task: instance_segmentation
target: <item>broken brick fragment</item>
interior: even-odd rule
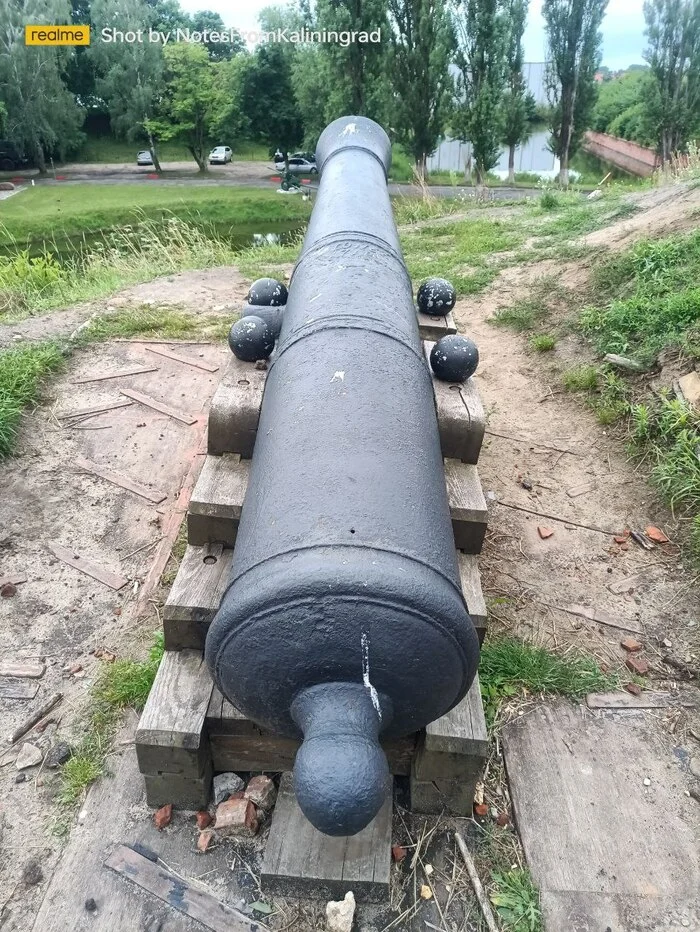
[[[479,803],[474,805],[474,814],[477,816],[482,818],[488,816],[488,806],[484,803]]]
[[[503,811],[498,814],[496,821],[498,826],[503,827],[507,826],[509,824],[510,820],[508,812]]]
[[[3,584],[0,588],[0,596],[5,598],[14,597],[17,591],[16,586],[12,583],[7,583]]]
[[[255,807],[249,799],[232,799],[221,803],[217,807],[214,828],[221,836],[238,835],[252,836],[256,834],[259,825]]]
[[[201,810],[197,812],[195,817],[197,826],[200,831],[207,829],[211,825],[213,818],[209,812],[205,810]]]
[[[642,692],[641,687],[637,684],[630,682],[625,684],[624,685],[624,689],[629,693],[634,696],[640,696]]]
[[[554,530],[544,526],[538,525],[537,530],[540,538],[544,540],[549,538],[554,535]]]
[[[641,642],[631,637],[626,637],[620,641],[620,645],[625,651],[629,653],[633,653],[637,652],[641,650],[643,646]]]
[[[407,853],[406,849],[402,846],[397,844],[392,846],[392,858],[394,862],[398,863],[402,862],[405,858]]]
[[[153,821],[156,828],[161,830],[168,826],[172,820],[173,804],[166,804],[155,812],[153,816]]]
[[[210,830],[204,830],[200,832],[197,842],[197,850],[201,853],[205,853],[209,847],[214,838],[214,831]]]
[[[626,667],[633,673],[639,676],[646,676],[650,669],[648,661],[643,658],[634,656],[629,656],[625,662]]]
[[[650,526],[645,529],[646,536],[651,540],[657,543],[665,543],[669,542],[669,539],[663,531],[657,527],[653,526]]]
[[[268,777],[264,775],[257,775],[250,780],[245,790],[245,798],[249,799],[255,806],[264,811],[270,811],[274,806],[277,794],[277,790],[273,781]]]

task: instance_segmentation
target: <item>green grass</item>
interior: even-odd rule
[[[536,695],[555,694],[573,697],[579,697],[591,691],[608,689],[616,685],[616,677],[604,674],[593,659],[583,654],[569,653],[561,655],[512,638],[487,639],[482,648],[479,669],[479,676],[487,719],[492,726],[501,701],[525,693]]]
[[[200,227],[215,225],[220,230],[228,226],[233,231],[255,224],[306,222],[311,213],[310,204],[299,197],[282,197],[273,190],[255,189],[229,186],[201,187],[170,185],[155,181],[151,184],[35,186],[15,197],[0,202],[0,247],[23,246],[32,242],[45,242],[50,249],[54,238],[88,235],[107,230],[116,230],[148,220],[166,221],[174,217]]]
[[[530,337],[529,342],[530,347],[537,352],[547,352],[553,350],[556,345],[556,338],[550,334],[538,334]]]
[[[524,333],[533,329],[548,313],[546,306],[537,299],[529,298],[518,302],[514,305],[497,310],[488,321],[494,325],[507,327],[515,331]]]
[[[19,426],[23,410],[37,400],[43,383],[50,374],[59,370],[64,362],[64,355],[60,346],[52,342],[45,342],[16,347],[0,352],[0,459],[7,457],[13,450],[17,439]]]
[[[67,162],[90,163],[117,163],[121,164],[130,163],[135,164],[138,151],[148,147],[147,143],[132,142],[116,139],[110,136],[90,136],[79,150],[68,158]],[[271,158],[266,147],[252,142],[241,141],[232,146],[234,152],[233,161],[264,161],[271,164]],[[161,163],[176,161],[188,161],[196,168],[192,155],[183,143],[173,141],[161,143],[158,147],[158,153]],[[209,148],[222,143],[213,139],[209,144]]]
[[[490,894],[490,899],[496,908],[499,919],[505,929],[515,932],[542,932],[543,928],[538,892],[527,869],[516,868],[506,872],[493,871],[492,876],[492,883],[496,890]]]
[[[280,280],[285,280],[287,267],[295,262],[299,255],[301,244],[301,237],[296,241],[285,245],[277,244],[264,244],[257,246],[251,246],[239,252],[236,258],[236,264],[241,273],[247,278],[255,280],[260,277],[270,277]]]
[[[163,652],[162,634],[158,635],[146,661],[121,659],[103,665],[90,692],[90,706],[87,720],[82,727],[83,734],[71,757],[61,769],[57,800],[65,816],[67,811],[82,798],[89,785],[105,772],[106,759],[123,710],[129,707],[139,710],[144,706],[154,680]],[[59,820],[56,827],[60,830],[65,828],[65,821]]]
[[[570,392],[588,392],[596,390],[598,386],[599,372],[597,367],[589,364],[582,364],[564,372],[562,376],[562,382],[566,390]]]
[[[75,343],[80,346],[95,342],[103,342],[115,339],[127,339],[137,336],[143,336],[156,339],[184,339],[210,336],[210,329],[213,321],[215,326],[219,324],[219,318],[192,314],[180,308],[166,305],[160,306],[143,305],[119,310],[113,313],[92,318],[76,337]],[[224,322],[230,328],[233,318]]]

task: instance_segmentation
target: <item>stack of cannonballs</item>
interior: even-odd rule
[[[453,382],[463,382],[474,374],[479,362],[478,348],[472,340],[460,334],[449,334],[438,340],[433,347],[430,354],[430,363],[435,376],[441,380]],[[456,292],[451,283],[441,278],[430,278],[418,288],[417,299],[418,309],[421,313],[432,316],[447,316],[452,310],[456,302]]]
[[[251,362],[269,358],[273,350],[281,329],[283,312],[287,301],[288,291],[284,284],[272,278],[262,278],[252,283],[241,317],[231,328],[228,339],[231,350],[238,359]]]
[[[255,362],[269,358],[281,331],[283,313],[287,302],[288,292],[284,284],[272,278],[262,278],[252,283],[241,317],[231,328],[228,339],[229,345],[235,356],[242,361]],[[474,374],[479,362],[479,352],[474,342],[461,334],[449,334],[436,341],[430,353],[430,365],[436,377],[444,381],[463,382]],[[453,310],[456,300],[456,292],[451,283],[441,278],[432,278],[422,283],[417,292],[418,311],[429,316],[446,316]]]

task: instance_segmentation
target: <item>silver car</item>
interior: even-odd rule
[[[209,164],[225,164],[232,161],[232,149],[227,146],[217,146],[209,153]]]
[[[148,150],[140,150],[137,155],[137,166],[149,166],[153,165],[153,162],[151,152]]]
[[[302,156],[294,155],[288,159],[289,170],[293,173],[307,175],[317,175],[318,171],[315,159],[311,159]],[[276,171],[285,172],[285,165],[284,161],[277,160],[275,164]]]

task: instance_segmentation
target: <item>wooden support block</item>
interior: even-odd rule
[[[188,514],[188,543],[195,545],[218,542],[232,548],[235,541],[248,479],[250,463],[234,453],[217,457],[207,456],[191,499]],[[487,509],[476,467],[456,460],[446,459],[445,474],[456,548],[470,554],[480,553],[485,535],[487,520]]]
[[[476,466],[462,463],[454,459],[445,459],[445,476],[456,549],[469,554],[477,554],[481,552],[487,525],[487,508]]]
[[[392,799],[390,794],[377,816],[364,830],[352,837],[331,837],[318,832],[301,812],[294,795],[291,773],[283,773],[261,872],[261,885],[264,892],[285,897],[309,897],[339,900],[351,889],[358,902],[384,902],[388,899],[391,862]]]
[[[485,636],[487,624],[487,610],[481,586],[477,555],[466,554],[458,550],[457,554],[462,592],[466,601],[467,607],[481,645]]]
[[[165,651],[136,733],[136,751],[140,771],[151,776],[163,774],[197,780],[211,776],[211,757],[205,730],[205,718],[212,692],[213,685],[200,651],[184,650],[179,652]],[[177,783],[184,792],[185,784]],[[175,798],[167,800],[176,803]]]
[[[215,772],[244,770],[281,771],[292,769],[300,740],[274,734],[258,726],[232,705],[214,688],[206,718],[206,730],[208,735]],[[412,734],[401,738],[393,738],[382,741],[382,746],[387,756],[391,773],[399,775],[409,775],[418,735]]]
[[[209,543],[221,543],[230,548],[234,545],[249,473],[250,462],[241,458],[239,454],[226,454],[219,457],[207,456],[189,503],[188,518],[188,543],[199,546]]]
[[[420,781],[412,775],[410,782],[410,788],[411,810],[416,813],[438,815],[445,813],[462,817],[471,817],[473,810],[473,803],[477,783],[480,775],[480,771],[473,774],[468,774],[460,781]]]
[[[209,763],[201,776],[193,777],[167,773],[143,774],[146,791],[146,799],[148,807],[157,808],[172,803],[176,809],[191,810],[198,810],[206,808],[210,804],[212,777],[211,766]]]
[[[422,340],[436,341],[446,335],[456,333],[457,329],[455,325],[453,314],[451,312],[445,316],[436,316],[417,313],[420,336]]]
[[[254,446],[267,371],[255,369],[255,363],[247,363],[232,357],[228,367],[211,401],[208,422],[208,452],[213,455],[221,455],[227,453],[236,453],[245,458],[251,458]]]
[[[470,464],[477,464],[483,440],[486,424],[485,412],[474,380],[470,378],[463,383],[451,383],[433,377],[433,384],[442,453],[443,457],[457,459]],[[426,341],[423,345],[428,366],[430,366],[429,359],[434,342]]]
[[[202,546],[188,546],[171,589],[163,611],[163,621],[165,650],[170,651],[193,649],[203,651],[208,627],[219,607],[221,599],[228,583],[233,555],[233,550],[217,544]]]

